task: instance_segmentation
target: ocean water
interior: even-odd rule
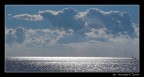
[[[7,57],[5,60],[5,72],[113,72],[134,72],[138,73],[139,71],[139,59],[124,58],[108,57]]]

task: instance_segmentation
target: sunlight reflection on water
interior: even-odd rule
[[[5,70],[6,68],[6,72],[139,72],[139,60],[134,60],[130,58],[124,58],[116,57],[118,58],[110,57],[9,57],[11,58],[6,58],[6,65]]]

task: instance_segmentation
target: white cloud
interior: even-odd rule
[[[59,11],[49,11],[51,10],[46,11],[42,11],[41,10],[40,15],[44,17],[42,18],[49,20],[49,21],[52,25],[54,28],[62,28],[68,30],[68,29],[79,30],[83,28],[84,28],[84,21],[80,19],[78,19],[77,20],[76,15],[80,13],[76,10],[72,8],[65,8]]]
[[[15,30],[14,29],[5,27],[5,35],[10,34],[14,34],[15,32]]]
[[[48,10],[45,10],[37,12],[40,14],[47,13],[49,13],[53,15],[58,15],[60,13],[64,13],[61,11],[56,11]]]
[[[73,32],[75,32],[71,29],[67,30],[67,31],[56,29],[57,30],[45,29],[27,29],[25,32],[25,39],[22,43],[18,43],[14,42],[10,47],[7,42],[6,45],[6,51],[7,55],[18,55],[29,56],[33,55],[37,56],[41,55],[42,56],[52,55],[63,56],[100,56],[127,56],[131,57],[131,55],[137,56],[138,58],[139,52],[139,39],[137,38],[131,38],[127,35],[124,35],[121,33],[120,32],[118,36],[113,36],[109,38],[106,36],[110,36],[109,35],[105,33],[106,29],[96,29],[92,28],[88,34],[86,35],[90,37],[103,38],[107,38],[107,41],[101,41],[93,39],[93,40],[91,39],[86,41],[78,42],[73,42],[60,44],[56,43],[61,39],[65,38],[65,36],[69,36],[74,35]],[[12,30],[15,32],[19,29],[23,32],[22,28],[18,28],[16,29],[5,29],[8,30]],[[40,51],[43,51],[43,53],[38,52]],[[14,32],[13,36],[16,36]],[[6,37],[7,38],[11,39],[12,38]],[[9,33],[10,32],[6,33],[9,34]],[[74,38],[73,36],[72,38]],[[84,37],[83,39],[85,39]],[[14,54],[15,53],[17,54]],[[65,54],[62,54],[63,53]]]
[[[116,11],[106,11],[108,12],[100,10],[95,8],[91,8],[87,10],[86,9],[86,13],[83,19],[86,23],[84,24],[88,27],[99,29],[100,28],[105,28],[109,31],[107,32],[113,34],[118,34],[120,32],[125,33],[123,32],[127,32],[128,35],[132,37],[132,35],[134,32],[132,25],[132,23],[131,19],[130,14],[126,12]]]
[[[76,54],[84,55],[99,56],[104,56],[119,57],[117,56],[122,57],[122,56],[125,57],[131,57],[132,55],[138,57],[139,55],[139,43],[138,39],[132,39],[120,38],[116,37],[118,38],[112,38],[115,40],[110,40],[106,42],[99,41],[95,40],[91,40],[83,42],[71,43],[63,45],[69,48],[70,49],[74,49],[72,50],[78,53]]]
[[[41,15],[37,14],[33,15],[27,14],[21,14],[17,15],[14,15],[13,18],[25,20],[35,21],[39,21],[43,20],[43,17]]]
[[[14,43],[22,43],[25,39],[25,29],[21,27],[19,27],[15,29],[11,28],[5,28],[6,42],[7,43],[13,44]]]
[[[15,35],[15,30],[11,28],[10,29],[6,28],[5,29],[5,35],[6,39],[5,37],[5,42],[10,45],[12,45],[15,41],[16,36]]]
[[[137,24],[132,23],[134,24],[132,25],[134,29],[135,34],[139,37],[139,25]]]
[[[15,39],[17,43],[22,43],[25,39],[25,29],[21,27],[19,27],[15,29],[15,34],[16,38]]]
[[[8,14],[8,16],[11,16],[13,14]]]
[[[74,17],[79,18],[84,18],[85,17],[87,13],[85,12],[80,12]]]
[[[67,35],[73,35],[74,31],[73,29],[69,29],[67,32]]]
[[[104,11],[94,8],[87,9],[86,11],[80,12],[77,10],[73,8],[64,8],[64,9],[56,11],[50,10],[42,10],[38,12],[38,14],[31,15],[29,14],[21,14],[13,16],[13,18],[21,19],[25,20],[36,21],[48,20],[49,21],[44,21],[44,23],[47,23],[51,24],[51,27],[49,28],[62,28],[66,30],[72,29],[72,30],[76,31],[87,28],[94,28],[96,29],[105,28],[107,29],[107,33],[113,34],[117,35],[119,32],[123,33],[127,32],[128,35],[132,37],[133,37],[134,30],[132,26],[132,22],[130,14],[126,12],[116,11]],[[42,25],[40,26],[45,28],[45,26],[46,24],[44,25]],[[38,22],[40,23],[42,22]],[[43,24],[43,21],[42,23]]]
[[[117,34],[120,32],[125,33],[123,32],[128,32],[126,33],[130,35],[128,36],[133,36],[130,34],[134,33],[134,30],[133,30],[131,18],[129,13],[125,12],[115,11],[103,11],[95,8],[91,8],[87,10],[84,12],[80,12],[72,8],[65,8],[63,9],[58,11],[54,11],[50,10],[44,11],[39,12],[42,17],[43,15],[43,18],[47,19],[52,23],[53,27],[68,29],[78,30],[86,28],[93,28],[97,29],[102,28],[106,28],[108,33]]]
[[[108,31],[104,28],[100,29],[91,28],[91,31],[89,32],[84,33],[90,38],[105,38],[106,39],[111,37],[113,35],[109,35],[105,32]]]
[[[111,38],[107,40],[114,43],[124,43],[133,41],[127,38],[115,37],[116,38]]]
[[[38,29],[34,29],[16,28],[14,29],[10,28],[6,28],[5,30],[6,40],[6,44],[12,44],[12,49],[18,51],[23,51],[27,49],[26,53],[33,53],[37,52],[37,54],[41,51],[45,50],[45,53],[39,53],[42,55],[46,55],[50,53],[51,55],[55,54],[56,55],[66,55],[70,54],[68,55],[74,56],[71,54],[85,56],[83,55],[92,56],[129,56],[134,55],[138,56],[139,46],[139,41],[138,37],[131,36],[135,33],[139,37],[139,26],[132,24],[132,22],[129,14],[125,12],[115,11],[103,11],[98,9],[92,8],[89,9],[84,12],[80,12],[72,8],[65,8],[63,9],[58,11],[46,10],[41,11],[37,14],[32,15],[28,14],[21,14],[13,16],[13,18],[32,21],[42,21],[43,19],[48,20],[49,20],[52,25],[52,28]],[[10,45],[7,50],[10,52],[11,50],[12,52]],[[105,39],[103,40],[98,40],[100,39]],[[43,27],[43,25],[40,26]]]
[[[13,44],[13,46],[8,47],[7,45],[6,50],[6,55],[25,56],[102,56],[100,57],[104,56],[107,57],[105,56],[116,57],[131,57],[132,55],[138,57],[139,55],[139,42],[138,38],[132,39],[131,40],[129,39],[126,40],[126,38],[120,38],[116,37],[118,38],[114,39],[118,41],[111,40],[106,42],[103,42],[95,40],[91,40],[83,42],[71,43],[66,44],[62,44],[58,46],[57,44],[45,47],[40,47],[40,43],[39,46],[35,47],[28,47],[24,46],[21,44]],[[30,41],[32,41],[31,39]],[[119,41],[120,40],[122,41]],[[34,44],[35,46],[35,43]]]
[[[20,27],[19,27],[15,29],[11,28],[5,28],[6,42],[7,43],[12,43],[10,44],[15,43],[17,43],[26,45],[35,47],[40,46],[47,46],[56,44],[57,42],[58,41],[64,37],[66,36],[70,36],[73,35],[74,30],[70,29],[66,31],[58,29],[27,29]]]
[[[25,42],[32,45],[38,45],[39,46],[40,45],[42,46],[47,45],[45,46],[49,45],[52,45],[56,43],[58,43],[56,42],[66,34],[65,31],[56,30],[44,29],[29,29],[28,31],[27,29],[26,37],[26,41]]]

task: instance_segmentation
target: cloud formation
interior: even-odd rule
[[[50,20],[50,21],[54,27],[62,28],[66,29],[70,28],[74,30],[79,30],[85,28],[94,28],[98,29],[100,28],[104,28],[108,29],[109,34],[110,33],[117,34],[120,32],[124,34],[125,34],[126,31],[130,36],[134,36],[133,35],[134,30],[132,26],[132,22],[131,18],[129,14],[125,12],[115,11],[111,11],[107,12],[103,11],[100,10],[95,8],[91,8],[87,10],[84,12],[79,12],[79,11],[72,8],[66,8],[60,11],[49,11],[51,10],[41,11],[39,12],[41,16],[42,16],[46,19]]]
[[[26,20],[29,21],[27,20],[34,21],[39,21],[43,20],[43,17],[40,15],[36,15],[24,14],[18,14],[20,15],[15,15],[11,18],[22,19],[22,20]]]
[[[22,44],[33,47],[33,46],[36,47],[42,47],[46,46],[53,45],[62,38],[66,36],[70,36],[74,34],[72,33],[75,32],[71,29],[70,29],[66,31],[58,29],[54,30],[48,29],[27,29],[20,27],[19,27],[15,29],[10,28],[12,29],[7,29],[6,27],[5,31],[6,37],[6,42],[9,43],[17,43]]]
[[[34,46],[32,45],[41,46],[43,47],[44,46],[54,45],[53,44],[57,43],[57,41],[66,35],[66,32],[61,30],[52,30],[48,29],[36,30],[29,29],[28,31],[27,29],[27,34],[26,38],[27,38],[25,42],[27,42],[29,45]]]
[[[107,34],[106,31],[108,31],[104,28],[99,29],[91,28],[91,31],[89,32],[84,33],[89,37],[92,38],[105,38],[106,39],[112,37],[112,36]]]
[[[123,34],[127,34],[132,37],[134,36],[134,30],[131,18],[129,13],[125,12],[117,11],[103,11],[95,8],[91,8],[87,10],[84,12],[80,12],[77,10],[73,8],[65,8],[63,9],[58,11],[48,10],[39,11],[38,14],[31,15],[29,14],[24,14],[14,15],[13,18],[21,19],[23,20],[38,21],[49,20],[44,22],[48,22],[49,21],[52,26],[51,28],[59,28],[69,30],[67,29],[72,29],[76,31],[83,29],[89,29],[93,28],[95,29],[106,28],[108,33],[116,35],[120,32]],[[45,28],[45,25],[40,26]]]
[[[118,34],[120,32],[124,34],[124,32],[127,32],[128,35],[132,36],[132,35],[134,31],[132,26],[132,22],[129,14],[125,12],[115,11],[113,11],[105,12],[98,9],[93,8],[88,10],[87,9],[85,17],[83,17],[87,19],[85,19],[86,21],[88,26],[91,27],[98,29],[100,28],[104,28],[108,29],[108,33],[114,34]]]
[[[75,17],[79,12],[76,10],[72,8],[66,8],[60,11],[56,11],[58,12],[55,11],[51,11],[49,10],[41,11],[39,12],[42,17],[43,15],[44,19],[48,19],[54,27],[67,29],[71,29],[70,28],[74,30],[79,30],[83,28],[84,28],[84,21],[82,20],[76,19]]]
[[[25,39],[25,29],[21,27],[17,27],[19,28],[16,28],[15,34],[16,38],[15,39],[17,43],[22,43]]]
[[[12,45],[15,40],[15,34],[14,36],[15,31],[13,29],[9,29],[5,28],[5,33],[6,39],[6,43],[11,45],[11,43]]]
[[[132,25],[134,29],[134,31],[137,37],[138,36],[139,38],[139,25],[137,24],[132,23],[134,24]]]
[[[9,44],[16,43],[22,43],[25,39],[25,29],[21,27],[19,27],[15,29],[9,28],[11,29],[6,28],[5,31],[6,39],[6,43],[11,43]]]
[[[51,26],[51,27],[46,28],[45,26],[50,26],[46,24],[41,24],[40,27],[44,27],[44,29],[25,28],[25,26],[21,27],[11,28],[6,28],[5,30],[6,40],[7,52],[10,52],[12,48],[13,51],[22,51],[19,49],[24,48],[31,52],[27,52],[27,53],[31,53],[35,52],[38,56],[39,52],[39,51],[43,51],[45,53],[40,53],[43,56],[47,55],[45,54],[52,55],[61,56],[63,55],[68,56],[72,55],[79,56],[95,56],[112,56],[110,55],[117,56],[131,56],[126,54],[130,53],[134,54],[138,56],[139,46],[139,26],[138,24],[134,24],[131,19],[130,14],[126,12],[116,11],[103,11],[95,8],[91,8],[85,11],[81,12],[73,8],[65,8],[63,9],[58,11],[48,10],[43,10],[38,12],[38,14],[34,14],[32,15],[28,14],[24,14],[14,15],[13,18],[20,19],[33,22],[34,21],[39,21],[39,23],[50,22]],[[16,47],[18,49],[13,49],[13,48]],[[11,48],[9,46],[10,44]]]

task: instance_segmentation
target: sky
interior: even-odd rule
[[[134,56],[139,57],[139,6],[137,5],[5,5],[5,55],[9,57],[10,56],[48,56],[46,57],[53,56],[59,56],[80,57],[129,57]]]

